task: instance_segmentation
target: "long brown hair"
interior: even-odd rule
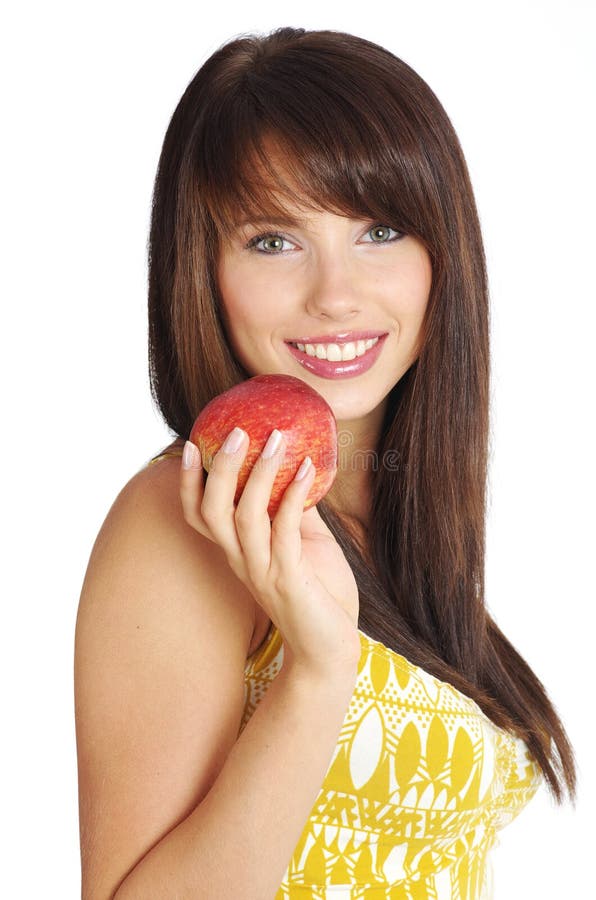
[[[475,700],[495,723],[522,737],[541,767],[555,797],[561,801],[565,788],[574,797],[575,773],[572,749],[562,725],[540,681],[491,619],[484,602],[485,515],[489,434],[489,311],[485,259],[477,212],[466,164],[455,131],[435,94],[409,66],[378,45],[346,33],[284,28],[265,36],[246,35],[223,46],[208,59],[189,84],[168,126],[155,183],[149,249],[149,364],[153,397],[174,436],[185,439],[204,404],[249,375],[234,357],[226,337],[215,274],[220,242],[240,219],[279,211],[287,200],[390,225],[423,241],[432,260],[432,282],[419,357],[390,393],[376,458],[393,460],[374,471],[369,546],[365,555],[331,504],[321,500],[317,508],[342,547],[358,581],[361,629]],[[277,171],[269,171],[271,143],[291,164],[292,184],[284,183]]]

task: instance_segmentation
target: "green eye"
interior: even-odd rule
[[[263,249],[269,252],[274,252],[278,251],[282,249],[284,241],[280,236],[272,235],[271,236],[267,236],[262,239],[262,243]]]
[[[287,241],[282,235],[274,233],[263,234],[258,235],[250,240],[246,246],[250,249],[255,249],[261,252],[271,254],[277,254],[284,251],[284,245]]]
[[[383,225],[376,225],[366,233],[371,237],[372,242],[380,243],[384,243],[395,240],[402,236],[399,232],[389,226]],[[393,231],[393,237],[391,234]]]

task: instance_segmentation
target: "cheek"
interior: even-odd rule
[[[429,256],[426,251],[422,251],[400,268],[400,286],[398,295],[400,299],[400,306],[399,313],[405,324],[409,324],[413,327],[417,327],[422,323],[428,304],[432,283],[432,268]]]
[[[222,315],[228,336],[237,349],[237,341],[246,329],[246,315],[253,305],[249,285],[243,284],[242,274],[238,266],[228,259],[224,253],[219,263],[217,270],[217,282],[222,311]]]
[[[279,288],[271,285],[266,273],[256,272],[236,259],[234,255],[229,256],[222,254],[217,270],[217,282],[224,314],[231,324],[237,328],[241,325],[254,328],[270,320],[275,311],[279,311],[279,304],[276,300],[280,293]]]
[[[398,273],[393,279],[387,278],[387,285],[391,284],[393,310],[398,327],[399,343],[403,353],[404,371],[419,355],[423,338],[423,325],[432,283],[432,267],[429,255],[423,247],[419,246],[408,247],[408,253],[401,258],[394,272]]]
[[[246,367],[248,357],[256,347],[261,346],[263,335],[268,333],[276,322],[276,312],[279,316],[280,305],[263,284],[248,276],[239,267],[231,265],[219,266],[217,274],[218,286],[222,309],[222,316],[228,339],[235,353]]]

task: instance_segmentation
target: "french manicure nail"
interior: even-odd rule
[[[263,459],[269,459],[275,454],[281,442],[282,436],[281,431],[274,429],[270,435],[266,443],[261,455]]]
[[[294,480],[299,481],[303,479],[309,471],[311,464],[311,459],[308,455],[303,461],[295,476]]]
[[[222,447],[223,452],[230,455],[235,453],[240,448],[244,435],[244,431],[236,426],[226,439]]]
[[[197,447],[191,441],[186,441],[183,452],[182,465],[184,469],[199,468],[201,461],[200,453]]]

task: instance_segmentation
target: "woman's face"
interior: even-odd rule
[[[399,234],[386,223],[346,217],[327,212],[287,206],[287,222],[264,221],[238,223],[232,238],[223,245],[218,262],[217,275],[227,333],[237,359],[250,374],[293,374],[312,386],[327,400],[339,422],[355,421],[378,413],[391,389],[418,357],[420,333],[431,286],[431,261],[420,240]],[[362,332],[371,332],[379,338],[374,348],[358,342]],[[341,352],[342,361],[334,361]]]

